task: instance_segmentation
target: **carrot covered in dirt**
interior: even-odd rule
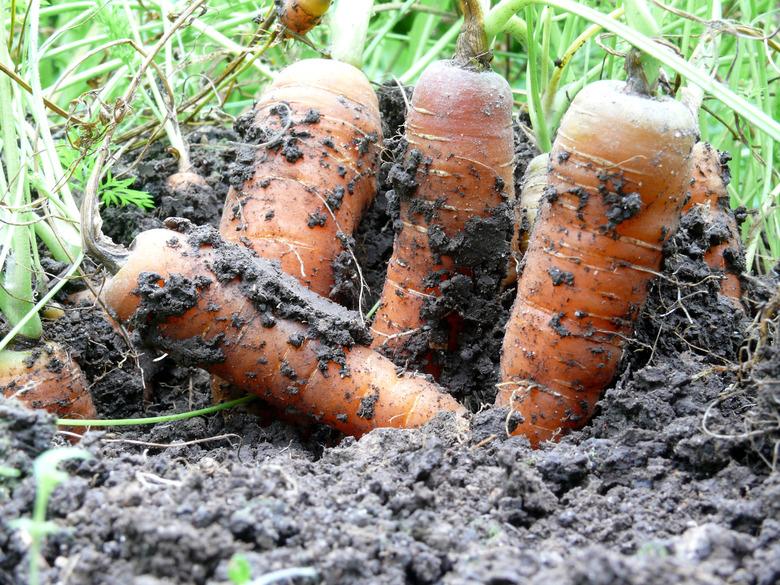
[[[240,127],[247,139],[260,144],[248,156],[243,169],[234,174],[233,187],[228,194],[219,230],[227,240],[247,245],[263,257],[280,261],[282,269],[319,294],[328,296],[336,283],[333,263],[341,253],[351,254],[349,239],[376,193],[375,173],[382,137],[378,100],[365,75],[354,66],[337,60],[307,59],[286,67],[263,93],[250,114],[249,123]]]
[[[61,418],[69,418],[94,419],[96,412],[84,374],[72,358],[60,346],[48,344],[35,350],[19,351],[5,350],[0,353],[0,393],[3,397],[16,399],[31,408],[45,410]]]
[[[489,68],[490,54],[481,21],[481,10],[477,0],[462,2],[465,19],[454,61],[436,61],[424,71],[415,88],[406,124],[407,150],[403,175],[410,179],[395,188],[400,200],[400,229],[396,235],[380,305],[373,325],[374,347],[384,347],[401,357],[413,342],[414,334],[430,323],[420,314],[441,295],[441,287],[455,275],[475,275],[475,265],[463,240],[473,228],[499,214],[508,215],[514,195],[513,166],[512,95],[508,83]],[[505,251],[491,250],[499,259],[505,266],[509,256],[508,244]]]
[[[304,35],[316,26],[327,11],[331,3],[331,0],[274,0],[276,6],[278,19],[284,27],[291,32],[300,35]]]
[[[726,189],[729,179],[727,163],[729,158],[725,153],[721,153],[708,144],[700,142],[694,146],[692,156],[692,175],[690,187],[690,198],[683,209],[685,213],[699,206],[709,225],[710,241],[714,244],[704,253],[703,260],[715,271],[724,275],[720,283],[721,293],[740,304],[741,300],[741,285],[739,277],[742,256],[741,249],[741,240],[736,220],[730,207],[728,194]]]
[[[510,433],[526,435],[534,445],[586,424],[600,394],[614,376],[623,348],[647,294],[647,285],[661,266],[663,244],[677,226],[691,175],[691,151],[698,131],[696,121],[684,104],[669,98],[653,98],[638,76],[630,75],[630,82],[598,81],[579,92],[563,119],[550,155],[548,196],[533,230],[503,345],[498,405],[511,407],[515,415],[508,420]]]
[[[130,253],[89,242],[86,249],[119,272],[104,287],[104,300],[121,322],[128,323],[151,345],[188,364],[200,366],[238,388],[258,395],[271,404],[301,412],[348,434],[360,435],[376,427],[404,427],[421,425],[441,411],[462,412],[462,407],[434,384],[421,377],[399,374],[391,362],[363,345],[369,341],[358,315],[312,292],[266,260],[257,258],[246,248],[225,242],[212,227],[191,228],[187,222],[168,223],[181,231],[160,229],[144,232],[137,237]]]

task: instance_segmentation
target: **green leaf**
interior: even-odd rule
[[[0,465],[0,477],[12,478],[16,478],[20,476],[20,471],[16,469],[5,466]]]
[[[47,450],[36,458],[33,465],[34,475],[39,486],[55,486],[67,479],[68,475],[56,467],[63,461],[70,459],[90,459],[92,456],[88,451],[73,447],[64,447]]]
[[[133,189],[129,186],[134,182],[134,178],[120,179],[115,179],[109,170],[101,186],[100,197],[103,202],[106,206],[111,205],[124,207],[131,204],[143,209],[150,209],[154,208],[154,200],[150,194],[144,191]]]
[[[235,553],[231,558],[228,564],[227,573],[229,580],[235,585],[244,585],[251,580],[251,567],[246,557],[241,553]]]

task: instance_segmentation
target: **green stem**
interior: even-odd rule
[[[147,80],[147,84],[152,94],[153,100],[150,104],[155,115],[161,123],[171,146],[177,154],[178,168],[180,172],[190,171],[191,166],[188,145],[184,139],[180,129],[174,103],[166,104],[151,69],[147,69],[145,73]],[[123,4],[127,22],[135,40],[139,47],[144,47],[143,40],[130,5],[129,1],[125,0]],[[160,7],[163,30],[167,33],[170,27],[165,8]],[[170,69],[165,70],[166,75],[170,75]],[[169,78],[166,83],[173,85]],[[166,43],[165,50],[170,46]],[[142,94],[148,98],[147,93]]]
[[[211,26],[205,23],[197,17],[193,17],[188,22],[188,26],[201,33],[221,46],[230,53],[235,54],[242,54],[245,50],[243,46],[230,39]],[[265,64],[258,60],[252,62],[252,66],[264,77],[271,80],[275,78],[275,73]],[[166,10],[169,14],[174,12],[167,0],[152,0],[157,6]]]
[[[489,40],[495,39],[496,36],[506,29],[507,23],[519,12],[529,5],[533,4],[535,0],[502,0],[494,6],[484,18],[484,24]]]
[[[539,79],[540,83],[539,92],[543,94],[546,91],[547,83],[550,77],[549,73],[550,55],[550,41],[552,22],[552,12],[548,7],[544,7],[540,19],[542,26],[541,55],[538,64],[540,68]]]
[[[63,278],[53,286],[45,296],[41,298],[38,302],[0,341],[0,352],[4,349],[25,326],[29,319],[36,319],[40,322],[39,312],[62,288],[79,268],[84,258],[84,252],[82,251],[73,263]]]
[[[543,101],[543,105],[545,113],[545,117],[549,125],[556,114],[554,109],[558,101],[558,96],[560,85],[564,71],[578,50],[589,40],[601,31],[602,27],[595,25],[589,25],[571,44],[557,61],[548,85],[544,92]],[[624,12],[624,8],[620,7],[612,11],[608,16],[614,19],[620,18]],[[556,126],[550,125],[550,129]]]
[[[18,124],[23,118],[18,111],[22,99],[18,92],[14,92],[9,78],[3,75],[0,78],[0,124],[2,128],[3,154],[7,176],[0,181],[10,195],[10,207],[16,210],[7,214],[8,224],[3,239],[0,264],[1,275],[0,308],[10,324],[18,328],[19,333],[30,338],[38,338],[43,333],[39,314],[27,315],[33,305],[32,272],[32,259],[29,232],[30,226],[14,225],[22,223],[22,214],[18,211],[25,206],[27,171],[26,157],[19,144],[20,132]],[[0,27],[0,59],[6,66],[13,67],[7,48],[4,27]],[[5,2],[0,0],[0,14],[5,14]]]
[[[60,262],[70,263],[73,259],[71,251],[67,250],[54,231],[49,224],[45,223],[40,217],[34,224],[35,233],[48,249],[54,259]]]
[[[377,33],[369,44],[364,53],[364,58],[368,59],[383,42],[387,34],[391,32],[396,25],[403,19],[417,1],[418,0],[406,0],[398,9],[394,16],[388,20],[382,28]]]
[[[759,108],[717,81],[705,72],[689,63],[652,39],[635,31],[626,25],[610,18],[607,15],[572,0],[502,0],[488,14],[485,19],[486,30],[489,38],[493,38],[502,31],[507,21],[514,14],[513,10],[518,10],[528,4],[546,4],[579,16],[602,27],[624,39],[642,51],[657,59],[729,107],[775,141],[780,141],[780,123]]]
[[[541,101],[541,91],[539,80],[537,45],[532,33],[535,16],[531,7],[527,6],[525,10],[525,20],[529,24],[526,44],[528,53],[527,74],[527,84],[529,95],[529,111],[537,140],[537,146],[541,152],[549,152],[552,148],[549,130],[547,126]]]
[[[403,84],[409,84],[440,54],[447,45],[457,38],[462,27],[463,21],[463,17],[456,21],[424,55],[403,74],[399,77],[399,81]]]
[[[651,38],[657,38],[660,34],[660,30],[658,24],[652,15],[648,6],[645,0],[624,0],[626,19],[629,25],[637,32]],[[639,55],[637,65],[641,69],[649,91],[653,92],[657,84],[660,71],[660,64],[658,60],[643,52]]]
[[[460,0],[461,8],[464,18],[464,22],[457,41],[457,47],[454,61],[461,66],[482,70],[489,70],[492,56],[484,26],[484,18],[481,5],[478,0]]]
[[[79,427],[102,427],[125,426],[145,425],[184,420],[217,412],[246,404],[258,398],[252,394],[241,398],[204,408],[188,412],[154,417],[123,419],[109,419],[103,420],[95,419],[91,420],[79,419],[59,419],[55,422],[58,426]]]
[[[52,190],[52,195],[58,198],[65,206],[67,210],[67,219],[79,221],[80,217],[78,208],[66,180],[62,181],[64,175],[53,138],[51,133],[43,99],[38,48],[40,0],[34,0],[30,3],[29,12],[28,67],[30,76],[31,96],[28,101],[36,124],[38,134],[44,147],[44,151],[40,153],[40,157],[44,174],[49,174],[49,181],[51,185],[60,185],[59,191]],[[80,234],[76,233],[73,238],[73,230],[68,230],[69,225],[63,229],[63,235],[77,247],[80,243]]]
[[[335,5],[331,10],[330,26],[331,30],[331,54],[332,58],[352,65],[361,69],[363,62],[363,58],[369,22],[373,12],[374,0],[337,0]]]
[[[507,22],[507,23],[503,31],[509,34],[524,47],[526,46],[528,30],[527,23],[522,19],[516,16],[512,16]]]

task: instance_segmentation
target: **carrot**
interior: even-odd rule
[[[404,427],[421,425],[443,410],[463,413],[463,408],[434,384],[421,377],[399,374],[392,362],[361,344],[369,339],[356,314],[309,291],[266,260],[259,259],[243,247],[226,243],[212,227],[191,228],[187,222],[168,222],[188,234],[162,229],[145,231],[137,237],[131,253],[110,263],[122,267],[104,288],[104,300],[121,322],[130,324],[150,344],[191,365],[197,365],[237,387],[256,394],[278,407],[291,407],[341,431],[358,436],[376,427]],[[86,247],[94,252],[94,243]]]
[[[516,209],[516,222],[523,227],[519,244],[519,250],[522,255],[527,251],[531,232],[536,221],[545,190],[548,184],[547,175],[549,160],[549,153],[544,153],[535,157],[529,162],[523,180],[521,193]]]
[[[408,352],[415,333],[430,324],[421,314],[427,304],[441,296],[442,285],[456,275],[474,275],[474,261],[453,251],[452,245],[465,235],[467,226],[488,218],[503,206],[509,208],[514,197],[513,166],[512,95],[508,83],[499,75],[489,70],[490,53],[481,23],[481,13],[477,1],[464,2],[465,22],[454,61],[436,61],[424,71],[415,88],[406,124],[407,151],[404,166],[410,179],[406,189],[395,189],[400,198],[400,229],[397,233],[378,310],[372,328],[375,335],[374,347],[386,347],[400,357]],[[450,346],[457,331],[457,318],[450,330]],[[496,250],[495,254],[509,260],[508,245],[506,250]]]
[[[304,35],[318,24],[323,16],[327,11],[331,3],[331,0],[275,0],[275,3],[279,20],[286,29],[295,34],[300,35]]]
[[[730,158],[724,153],[720,153],[709,144],[698,142],[693,149],[692,176],[690,190],[690,198],[684,207],[682,212],[688,212],[698,205],[705,215],[710,227],[712,245],[704,254],[703,259],[714,271],[724,274],[720,284],[722,294],[734,300],[738,306],[741,302],[741,286],[739,275],[742,255],[739,231],[735,217],[729,206],[729,197],[726,189],[729,179],[727,163]]]
[[[62,418],[75,418],[94,419],[96,412],[84,374],[79,367],[61,347],[50,343],[39,349],[23,351],[4,350],[0,355],[0,394],[6,398],[13,398],[32,408],[45,410]]]
[[[548,196],[532,232],[517,295],[507,327],[502,351],[501,380],[497,406],[510,406],[514,415],[507,420],[511,434],[525,434],[534,445],[586,424],[602,390],[613,378],[627,338],[631,335],[635,319],[647,296],[647,285],[661,265],[663,244],[678,223],[690,175],[691,150],[696,138],[697,124],[687,107],[669,98],[651,98],[644,87],[633,82],[598,81],[579,92],[563,119],[550,155]]]
[[[219,230],[226,239],[251,247],[262,257],[280,260],[282,269],[319,294],[328,296],[335,283],[332,262],[343,252],[364,211],[376,194],[375,172],[381,141],[381,122],[376,95],[362,71],[346,63],[320,59],[309,59],[293,64],[281,72],[255,105],[247,132],[264,140],[237,186],[229,191]]]
[[[507,286],[516,282],[522,259],[528,247],[528,243],[547,184],[547,169],[549,162],[549,153],[542,153],[530,160],[523,176],[521,187],[521,192],[515,204],[514,229],[513,239],[511,244],[512,256],[507,275],[502,285]]]

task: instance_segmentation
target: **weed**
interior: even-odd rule
[[[40,572],[39,567],[42,544],[47,535],[58,531],[57,525],[45,519],[49,500],[56,487],[68,478],[67,474],[57,468],[61,462],[70,459],[87,459],[91,457],[90,453],[84,450],[73,447],[65,447],[47,450],[36,458],[33,465],[33,471],[36,484],[36,493],[32,518],[23,518],[10,522],[10,526],[24,531],[30,537],[30,545],[28,553],[29,565],[28,585],[38,585],[40,581]]]

